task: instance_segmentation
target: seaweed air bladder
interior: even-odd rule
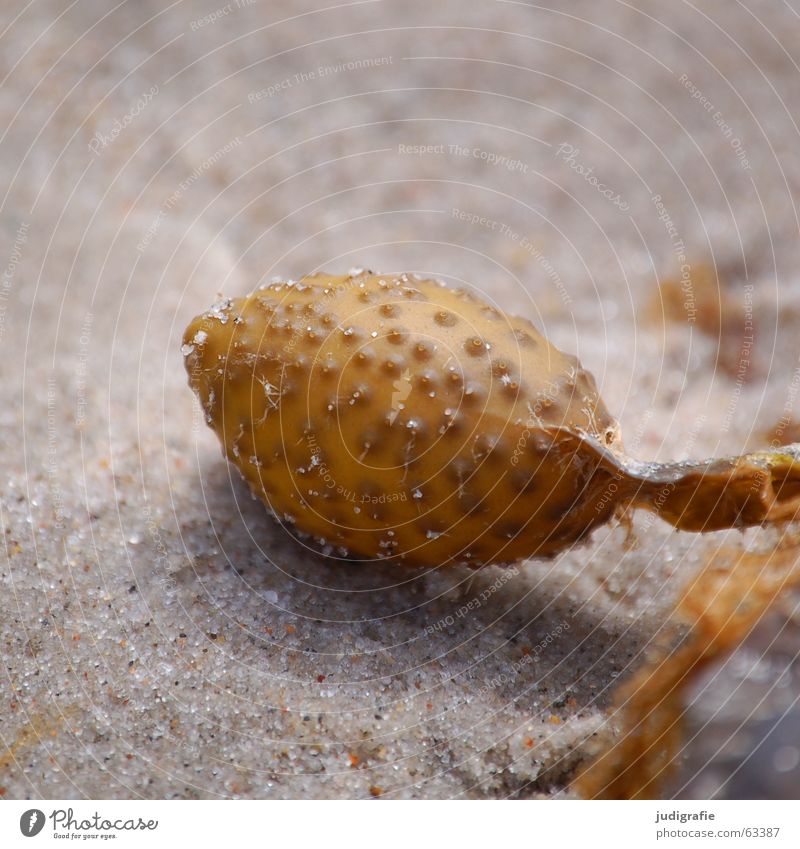
[[[528,320],[503,313],[472,292],[408,274],[384,275],[358,270],[344,277],[318,273],[296,281],[267,283],[246,297],[225,299],[194,319],[185,331],[182,348],[190,383],[226,456],[281,523],[327,554],[429,567],[464,564],[474,567],[554,555],[578,542],[593,529],[633,507],[651,510],[681,530],[697,532],[791,521],[800,506],[800,445],[734,458],[686,463],[641,463],[625,456],[618,424],[599,397],[594,377],[573,357],[552,346]]]

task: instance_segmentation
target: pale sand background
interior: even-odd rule
[[[362,265],[471,281],[510,311],[524,313],[593,371],[635,457],[694,458],[764,445],[764,432],[795,407],[800,253],[795,198],[800,190],[800,6],[795,2],[572,2],[549,9],[524,3],[357,2],[326,10],[308,2],[244,2],[202,26],[197,21],[225,4],[212,2],[59,3],[3,3],[1,48],[2,276],[2,597],[3,693],[0,705],[0,793],[12,797],[522,797],[559,793],[595,734],[605,734],[610,691],[637,666],[668,615],[678,587],[719,539],[684,536],[639,516],[639,548],[626,550],[621,529],[599,531],[585,548],[510,572],[421,574],[331,565],[288,539],[231,473],[192,405],[179,352],[181,329],[220,292],[239,295],[266,277]],[[797,697],[798,621],[760,658],[784,619],[767,625],[699,697],[692,722],[711,720],[683,773],[695,795],[713,794]],[[657,278],[679,272],[674,243],[683,239],[690,260],[716,262],[723,271],[733,368],[715,369],[716,341],[681,319],[668,325],[649,309]],[[775,734],[735,777],[746,784],[797,794],[797,711],[788,740],[773,753]],[[620,197],[613,204],[557,154],[562,142],[580,149],[574,160]],[[735,378],[750,297],[757,331],[751,365]],[[414,156],[400,145],[444,145],[445,152]],[[489,599],[466,618],[457,609],[485,591]],[[459,221],[454,208],[487,217],[494,226]],[[660,194],[675,231],[660,216],[652,196]],[[721,125],[741,141],[746,170]],[[756,708],[746,733],[725,739]],[[318,69],[360,59],[372,67]],[[680,78],[683,74],[712,107],[704,107]],[[750,533],[746,544],[767,544],[769,535]]]

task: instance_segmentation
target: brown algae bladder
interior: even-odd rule
[[[410,275],[381,275],[358,270],[344,276],[315,274],[294,282],[270,282],[244,298],[223,300],[189,323],[182,347],[190,383],[226,456],[281,522],[328,554],[425,566],[506,563],[529,557],[551,557],[579,541],[594,528],[632,507],[650,510],[679,529],[696,532],[789,522],[800,508],[800,445],[733,458],[683,463],[642,463],[625,456],[617,424],[600,399],[594,379],[575,358],[556,349],[525,319],[504,314],[473,293]]]

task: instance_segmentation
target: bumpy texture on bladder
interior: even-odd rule
[[[346,276],[318,274],[293,282],[272,282],[241,299],[225,299],[192,321],[184,334],[183,351],[190,382],[226,455],[280,521],[330,555],[360,559],[389,559],[413,565],[434,566],[463,563],[475,566],[555,555],[628,506],[641,506],[655,511],[679,528],[699,531],[793,519],[800,503],[800,449],[692,464],[637,463],[624,457],[618,427],[598,395],[594,379],[577,360],[553,347],[526,319],[506,315],[473,293],[409,275],[391,276],[356,271]]]

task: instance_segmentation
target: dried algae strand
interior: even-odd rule
[[[594,379],[575,358],[556,349],[525,319],[507,315],[473,293],[410,275],[390,276],[357,271],[343,277],[317,273],[296,282],[269,282],[245,298],[222,300],[191,322],[184,335],[183,351],[190,382],[226,455],[281,522],[328,554],[371,560],[378,558],[419,566],[506,564],[522,558],[553,556],[631,505],[653,510],[681,529],[706,530],[792,519],[800,502],[800,449],[699,464],[636,463],[624,456],[618,425],[600,399]]]
[[[619,722],[621,727],[614,742],[594,759],[573,784],[573,789],[584,798],[621,799],[656,799],[671,776],[683,741],[685,707],[690,690],[708,667],[718,664],[744,640],[779,596],[800,583],[800,545],[794,542],[766,554],[758,554],[727,547],[716,550],[703,570],[686,588],[677,608],[676,619],[690,625],[690,632],[678,646],[665,645],[653,651],[646,665],[628,682],[619,688],[610,722]]]

